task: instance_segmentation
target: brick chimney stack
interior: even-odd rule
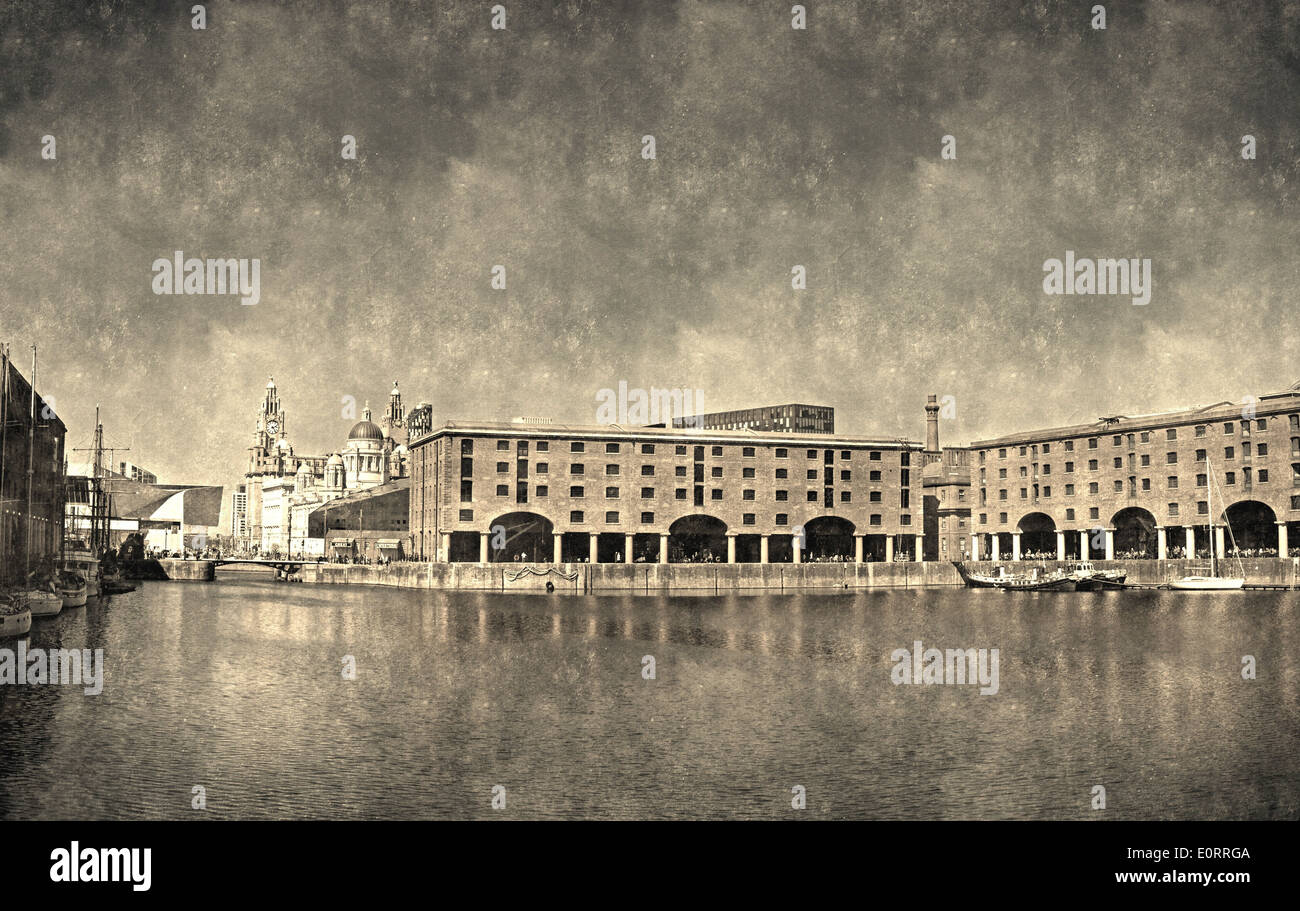
[[[938,418],[940,407],[937,402],[937,395],[929,394],[925,408],[927,415],[927,432],[926,451],[933,452],[939,452]]]

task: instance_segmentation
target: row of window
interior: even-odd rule
[[[461,477],[473,477],[473,458],[461,458]],[[605,465],[605,476],[621,476],[621,466],[614,462]],[[585,463],[572,463],[569,467],[571,475],[585,475]],[[549,475],[549,463],[539,462],[534,464],[534,474]],[[516,473],[523,478],[527,476],[528,462],[520,459],[516,464]],[[497,474],[510,474],[510,464],[503,460],[495,463]],[[652,465],[641,465],[641,477],[652,477],[656,475],[656,467]],[[742,479],[756,479],[756,469],[745,466],[742,470]],[[712,466],[710,472],[711,478],[724,478],[723,466]],[[839,480],[845,482],[852,481],[852,470],[844,469],[839,472]],[[789,469],[777,468],[774,475],[775,479],[789,479]],[[875,482],[882,481],[882,471],[872,469],[869,473],[869,480]],[[809,480],[817,480],[820,476],[818,469],[808,469],[805,476]],[[687,466],[675,466],[675,477],[687,477]],[[834,471],[829,469],[825,472],[826,480],[833,480]],[[697,466],[696,474],[702,477],[704,466]]]
[[[517,440],[515,448],[518,455],[528,454],[531,442],[537,452],[549,452],[549,441],[537,441]],[[472,455],[474,451],[474,438],[462,438],[461,443],[461,455]],[[570,441],[568,450],[572,453],[586,453],[585,441]],[[616,454],[622,452],[623,443],[607,442],[604,449],[606,453]],[[640,443],[641,454],[656,454],[656,443]],[[742,458],[755,458],[758,447],[742,446]],[[496,440],[496,449],[499,453],[511,450],[510,440]],[[691,446],[683,444],[675,444],[675,455],[688,456]],[[789,458],[789,447],[774,448],[775,457],[781,459]],[[724,457],[724,446],[714,445],[709,448],[712,457]],[[910,452],[904,449],[900,454],[900,464],[906,466],[910,464]],[[868,458],[872,461],[881,461],[882,453],[878,450],[868,450]],[[693,446],[695,459],[703,459],[706,446]],[[839,458],[846,461],[852,458],[852,450],[839,450]],[[819,449],[806,449],[807,459],[819,458]],[[833,458],[834,449],[823,450],[828,462]],[[637,444],[626,444],[633,448]]]
[[[584,524],[586,520],[584,510],[571,510],[569,518],[570,524]],[[619,511],[605,511],[605,524],[618,525],[621,521]],[[460,522],[472,522],[474,518],[474,509],[460,509],[458,517]],[[645,511],[640,513],[640,524],[653,524],[655,520],[655,512]],[[774,525],[779,526],[789,526],[789,514],[779,513],[774,516]],[[742,517],[742,525],[751,526],[756,525],[756,514],[746,512]],[[872,514],[869,518],[869,526],[883,527],[883,517],[879,514]],[[902,526],[912,525],[910,514],[901,514],[898,522]]]
[[[1267,420],[1263,418],[1222,422],[1224,435],[1234,435],[1239,427],[1241,436],[1251,436],[1252,426],[1256,432],[1264,432],[1268,430]],[[1122,446],[1126,440],[1131,447],[1137,442],[1150,443],[1151,431],[1144,431],[1139,433],[1116,434],[1112,436],[1113,446]],[[1035,455],[1039,454],[1040,444],[1027,444],[1019,446],[1019,455],[1023,457],[1029,454]],[[1300,414],[1290,414],[1288,419],[1290,432],[1300,432]],[[1211,424],[1199,424],[1193,426],[1195,437],[1205,437]],[[1091,450],[1099,448],[1100,437],[1094,436],[1086,439],[1087,448]],[[1166,441],[1178,440],[1178,428],[1167,428],[1165,432]],[[1075,440],[1066,440],[1062,442],[1065,452],[1074,452]],[[1049,441],[1040,445],[1043,454],[1050,454],[1052,445]],[[1007,458],[1008,447],[998,448],[998,459]],[[982,450],[979,454],[979,462],[984,464],[988,450]]]
[[[460,501],[467,503],[474,501],[472,481],[462,480],[460,490]],[[527,502],[528,488],[527,483],[518,483],[516,487],[517,502]],[[585,498],[585,485],[572,485],[569,489],[569,498]],[[510,484],[498,484],[496,488],[496,497],[507,497],[511,495]],[[641,487],[640,492],[641,499],[655,499],[656,487]],[[622,495],[619,487],[611,486],[605,488],[605,498],[616,499]],[[549,485],[537,485],[534,490],[534,497],[544,498],[549,496]],[[900,493],[900,506],[907,509],[910,505],[910,491],[903,489]],[[867,498],[869,503],[883,503],[882,491],[870,491]],[[774,500],[779,501],[789,501],[789,491],[785,489],[774,490]],[[710,492],[710,499],[714,501],[724,500],[724,489],[714,488]],[[673,492],[676,500],[688,500],[688,489],[679,487]],[[742,501],[754,501],[757,493],[752,489],[742,489]],[[816,502],[819,498],[818,490],[810,489],[806,491],[807,502]],[[852,492],[840,491],[840,503],[852,503]],[[828,488],[823,491],[822,497],[829,498],[833,492]]]
[[[1269,482],[1269,469],[1260,469],[1255,474],[1249,469],[1243,469],[1243,480],[1246,485],[1252,484],[1252,477],[1260,484]],[[1235,486],[1237,482],[1237,472],[1229,471],[1224,474],[1224,486]],[[1179,489],[1179,477],[1170,475],[1167,479],[1167,489]],[[1196,479],[1196,487],[1208,487],[1208,478],[1206,474],[1197,474]],[[1113,482],[1113,492],[1124,492],[1124,480],[1118,479]],[[1140,481],[1141,491],[1151,491],[1151,480],[1143,477]],[[1041,497],[1046,498],[1052,497],[1052,489],[1050,485],[1041,486]],[[1099,482],[1089,482],[1089,494],[1099,494]],[[1075,496],[1075,484],[1065,484],[1065,496]],[[1136,491],[1139,479],[1128,478],[1130,491]],[[1030,488],[1024,487],[1020,489],[1020,499],[1028,499]],[[999,489],[999,500],[1008,500],[1008,489]],[[1034,498],[1040,497],[1038,485],[1034,485]]]

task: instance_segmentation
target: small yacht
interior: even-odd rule
[[[1169,587],[1174,590],[1185,591],[1219,591],[1242,590],[1245,582],[1244,568],[1238,556],[1237,561],[1238,575],[1228,576],[1220,575],[1216,556],[1215,537],[1212,521],[1207,524],[1210,543],[1210,561],[1208,565],[1189,567],[1194,571],[1182,577],[1168,581]],[[1213,518],[1213,494],[1217,485],[1214,476],[1211,464],[1207,458],[1207,468],[1210,478],[1208,490],[1208,514]],[[1230,523],[1226,524],[1235,550],[1235,542]]]

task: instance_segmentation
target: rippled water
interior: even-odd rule
[[[1299,599],[1295,593],[1017,593],[958,589],[706,597],[595,597],[426,592],[244,581],[145,583],[137,592],[35,624],[30,647],[104,648],[104,693],[87,698],[78,687],[0,686],[0,816],[7,818],[160,818],[791,817],[792,786],[807,788],[807,818],[1300,818],[1300,707],[1296,654]],[[986,697],[969,686],[894,686],[890,653],[919,639],[929,648],[999,648],[1000,692]],[[1108,808],[1100,814],[1089,806],[1093,785],[1105,786]],[[1241,679],[1242,655],[1256,657],[1258,680]],[[206,788],[207,810],[190,809],[195,785]],[[506,788],[506,809],[490,809],[495,785]],[[356,657],[357,679],[342,678],[344,655]],[[645,655],[655,658],[656,680],[641,676]]]

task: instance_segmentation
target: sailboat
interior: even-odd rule
[[[1211,463],[1207,457],[1207,468],[1210,483],[1207,490],[1210,521],[1208,525],[1211,555],[1208,572],[1190,574],[1169,582],[1170,589],[1186,591],[1218,591],[1241,590],[1245,584],[1244,569],[1238,556],[1237,560],[1239,576],[1219,576],[1215,544],[1215,536],[1212,523],[1213,515],[1213,494],[1216,484]],[[1235,551],[1235,540],[1232,536],[1231,524],[1226,521],[1226,511],[1224,520]],[[1204,569],[1204,567],[1190,567],[1194,569]]]

